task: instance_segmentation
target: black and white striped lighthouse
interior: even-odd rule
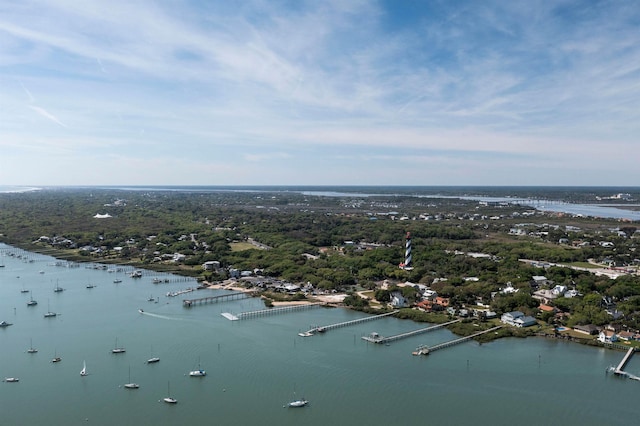
[[[412,269],[412,265],[411,264],[412,260],[412,256],[411,251],[412,251],[411,242],[411,236],[409,232],[406,233],[405,244],[405,251],[404,262],[398,266],[402,269],[408,270]]]

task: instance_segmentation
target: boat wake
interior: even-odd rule
[[[187,319],[181,318],[177,318],[173,316],[169,316],[165,315],[157,314],[145,311],[139,311],[140,314],[152,317],[157,318],[168,320],[180,321],[184,321]]]

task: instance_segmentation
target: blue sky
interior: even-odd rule
[[[640,185],[640,4],[635,1],[407,1],[178,1],[128,1],[25,0],[0,3],[0,185],[316,185]]]

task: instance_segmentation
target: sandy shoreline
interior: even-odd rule
[[[320,302],[333,304],[342,303],[347,294],[332,294],[330,295],[318,295],[312,296],[311,300],[293,301],[272,301],[273,306],[287,306],[311,304]],[[220,289],[254,294],[260,290],[254,287],[252,288],[248,288],[237,285],[238,283],[233,280],[226,280],[221,283],[215,284],[207,283],[203,283],[208,289]]]

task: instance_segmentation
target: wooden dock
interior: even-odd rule
[[[497,326],[492,328],[472,334],[471,335],[459,338],[430,347],[426,345],[422,345],[416,348],[416,350],[411,354],[416,355],[427,355],[437,350],[452,346],[472,339],[477,336],[497,330],[503,327],[501,326]]]
[[[240,292],[231,293],[222,295],[213,296],[191,299],[187,299],[183,300],[183,307],[190,307],[195,306],[199,304],[214,303],[221,301],[235,300],[239,299],[243,299],[249,297],[246,293]]]
[[[308,309],[319,307],[323,303],[313,303],[311,304],[306,304],[286,306],[283,307],[266,309],[253,311],[243,312],[236,315],[227,312],[220,314],[230,320],[240,320],[257,317],[291,312]]]
[[[371,335],[367,336],[363,336],[362,339],[371,343],[381,344],[385,344],[394,341],[425,333],[439,329],[447,326],[454,323],[462,321],[459,319],[440,324],[437,324],[432,326],[411,331],[395,335],[386,337],[381,336],[376,333],[372,333]]]
[[[357,319],[339,323],[322,326],[316,326],[305,332],[297,333],[303,337],[307,337],[312,336],[317,333],[323,333],[327,331],[332,329],[344,327],[361,323],[371,321],[395,314],[400,311],[396,310],[391,312],[386,313],[372,316],[369,316]]]
[[[615,375],[622,376],[635,380],[640,380],[640,378],[630,373],[624,371],[624,368],[637,349],[631,346],[617,367],[613,368],[612,370]]]

